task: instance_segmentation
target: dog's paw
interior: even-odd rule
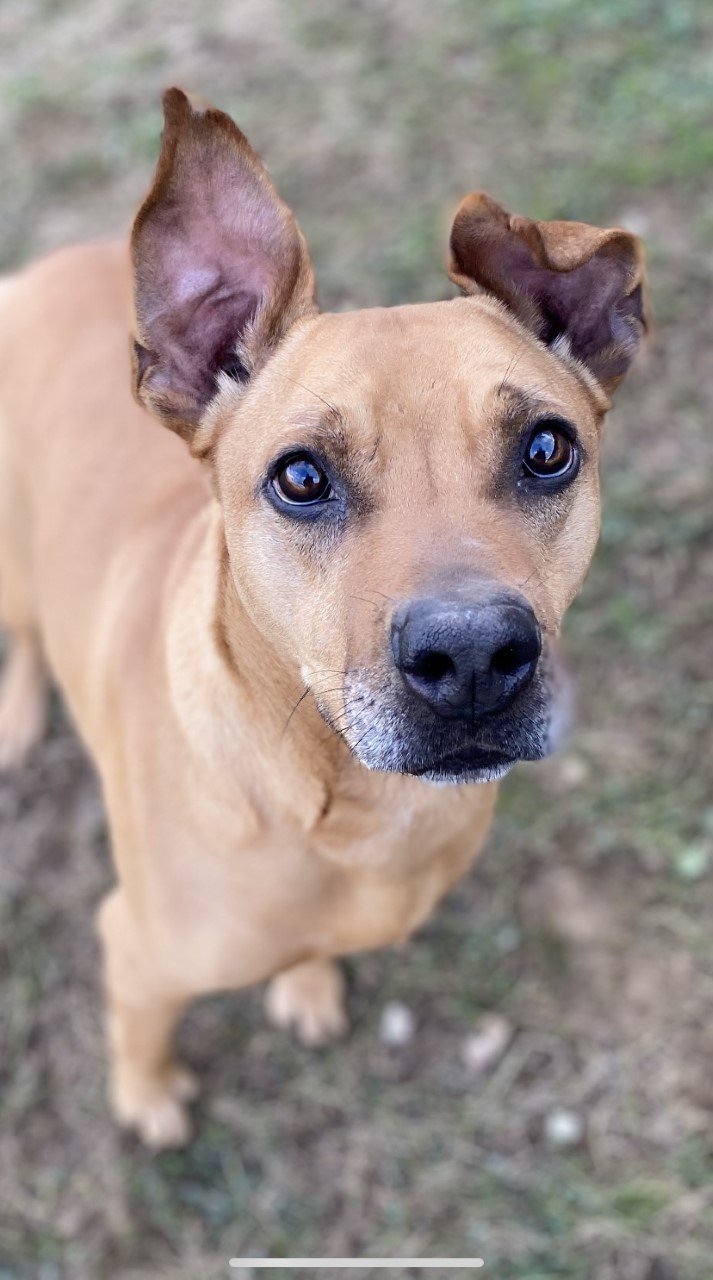
[[[38,661],[30,651],[18,645],[11,650],[0,683],[0,771],[20,766],[32,747],[43,737],[46,723],[46,692],[44,680]]]
[[[293,1029],[302,1043],[309,1046],[318,1046],[346,1035],[349,1025],[346,1007],[346,985],[343,973],[337,964],[330,961],[309,961],[279,975],[270,983],[266,993],[265,1006],[268,1018],[277,1027]]]
[[[133,1129],[148,1146],[155,1150],[181,1147],[190,1139],[192,1129],[187,1104],[197,1096],[199,1087],[196,1077],[185,1067],[173,1066],[157,1078],[151,1077],[115,1079],[112,1089],[112,1104],[115,1117],[122,1126]]]

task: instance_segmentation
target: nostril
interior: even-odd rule
[[[408,674],[432,684],[436,684],[455,673],[455,664],[448,654],[431,650],[425,650],[416,654],[406,668]]]
[[[513,675],[539,658],[539,642],[535,635],[519,641],[512,641],[498,648],[493,654],[491,660],[491,669],[498,674],[505,676]]]

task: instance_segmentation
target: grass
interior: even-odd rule
[[[111,879],[101,809],[81,752],[62,717],[25,774],[0,781],[0,941],[3,981],[0,1113],[0,1280],[127,1280],[224,1275],[234,1254],[483,1254],[496,1280],[708,1280],[713,1246],[709,1005],[713,981],[711,757],[713,582],[711,303],[713,296],[710,97],[713,15],[704,0],[667,5],[648,0],[517,0],[324,6],[311,0],[139,6],[131,0],[30,0],[0,9],[0,139],[7,177],[0,198],[0,263],[5,269],[68,239],[124,228],[148,181],[160,128],[159,91],[171,81],[194,87],[232,111],[262,151],[309,237],[325,305],[341,307],[448,296],[442,262],[448,217],[459,196],[478,186],[528,214],[627,222],[646,236],[658,329],[647,365],[620,395],[604,451],[604,535],[594,569],[568,623],[568,644],[579,690],[579,728],[561,762],[521,770],[505,787],[496,832],[480,867],[405,951],[360,958],[350,966],[355,1032],[345,1047],[310,1055],[265,1027],[256,996],[219,997],[199,1004],[182,1030],[184,1050],[207,1080],[195,1144],[184,1153],[153,1158],[113,1130],[106,1113],[93,907]],[[470,1077],[462,1060],[463,1039],[488,1009],[505,1014],[515,1030],[508,1054],[484,1080]],[[416,1015],[417,1036],[400,1051],[380,1045],[379,1014],[388,999],[404,999]],[[571,1150],[548,1143],[546,1118],[558,1106],[582,1117],[584,1140]]]

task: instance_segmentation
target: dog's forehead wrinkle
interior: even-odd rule
[[[530,334],[522,330],[485,299],[464,299],[343,313],[327,313],[301,327],[302,340],[292,343],[290,360],[279,366],[278,374],[334,410],[338,405],[349,424],[350,439],[372,449],[379,420],[415,431],[426,429],[433,436],[436,417],[441,432],[466,425],[469,418],[480,421],[500,396],[506,403],[519,397],[524,409],[532,409],[537,398],[564,413],[561,401],[581,399],[582,387],[577,376]],[[356,405],[361,409],[360,422],[351,421]]]
[[[304,409],[297,400],[294,414],[312,412],[319,407],[345,426],[339,449],[360,455],[363,463],[386,462],[381,439],[390,455],[404,446],[405,438],[425,437],[429,453],[436,455],[440,445],[457,432],[466,438],[480,427],[491,428],[494,408],[499,402],[512,416],[549,409],[566,417],[576,417],[575,406],[583,402],[581,381],[572,370],[488,299],[473,298],[351,312],[323,313],[299,324],[280,354],[267,365],[264,389],[268,395],[274,379],[304,394]],[[585,412],[591,413],[591,394],[587,395]]]

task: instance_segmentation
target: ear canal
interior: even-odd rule
[[[580,223],[561,221],[535,221],[511,214],[482,192],[467,196],[456,213],[450,240],[451,257],[450,278],[468,294],[484,291],[496,297],[547,346],[566,342],[570,354],[587,367],[609,393],[625,374],[646,331],[648,322],[642,246],[636,236],[622,229],[602,229]]]
[[[183,91],[173,88],[164,95],[164,132],[153,185],[135,220],[131,239],[136,327],[133,355],[134,390],[138,400],[180,434],[190,439],[216,391],[220,371],[242,382],[261,365],[294,322],[315,309],[314,279],[309,256],[295,218],[277,194],[257,154],[231,118],[218,110],[194,106]]]

